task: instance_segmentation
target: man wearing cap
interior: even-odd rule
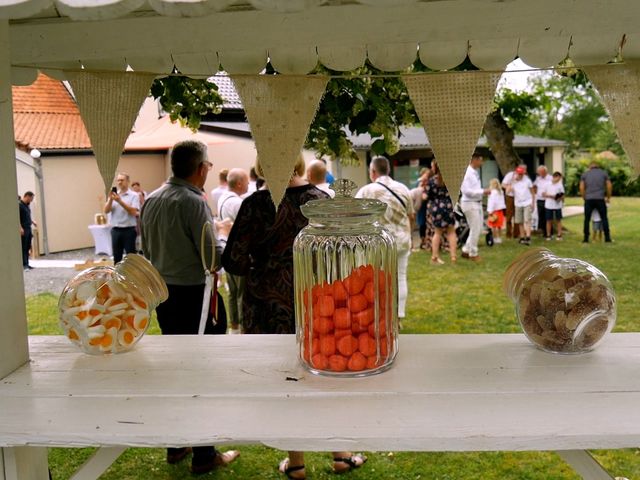
[[[510,187],[514,194],[515,216],[515,223],[518,227],[520,235],[519,243],[527,245],[530,245],[531,227],[532,212],[535,207],[535,195],[532,182],[526,174],[526,169],[520,165],[515,170],[514,180]]]
[[[483,156],[478,153],[474,153],[468,166],[460,189],[462,194],[461,201],[461,207],[469,225],[470,231],[466,242],[462,249],[462,257],[477,262],[481,260],[478,254],[478,242],[483,226],[483,211],[482,204],[483,196],[489,195],[490,189],[482,187],[479,170],[483,163]]]

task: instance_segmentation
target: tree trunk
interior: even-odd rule
[[[487,117],[484,126],[484,133],[487,138],[488,144],[497,162],[500,172],[504,175],[515,168],[521,161],[513,145],[514,133],[502,116],[498,110],[490,113]]]

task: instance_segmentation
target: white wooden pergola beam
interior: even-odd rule
[[[283,52],[294,43],[297,49],[304,47],[351,47],[367,45],[442,42],[484,42],[505,39],[505,48],[513,52],[513,41],[523,37],[534,39],[570,38],[584,36],[596,41],[601,32],[606,32],[607,39],[612,35],[634,34],[640,32],[640,3],[626,0],[582,0],[577,8],[576,2],[553,0],[496,2],[458,1],[447,0],[387,9],[357,5],[327,6],[295,13],[277,14],[261,11],[242,11],[215,13],[209,16],[194,18],[174,18],[158,16],[138,16],[98,22],[73,22],[63,19],[17,22],[10,26],[12,49],[11,60],[13,65],[38,65],[45,62],[122,58],[129,56],[160,56],[201,51],[229,53],[240,50],[271,49]],[[546,48],[554,42],[538,42]],[[569,43],[559,42],[564,50]]]

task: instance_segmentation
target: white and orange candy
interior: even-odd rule
[[[130,349],[147,329],[150,319],[146,301],[139,296],[128,292],[113,281],[105,281],[94,280],[83,283],[60,304],[60,322],[70,340],[90,353],[114,353]]]

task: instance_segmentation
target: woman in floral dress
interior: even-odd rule
[[[453,262],[457,261],[456,250],[457,241],[455,229],[455,220],[453,212],[453,204],[446,186],[443,181],[437,162],[433,159],[432,164],[432,174],[429,179],[427,198],[427,210],[433,223],[434,232],[431,241],[431,248],[432,252],[431,263],[437,265],[441,265],[445,263],[440,256],[440,248],[443,238],[445,234],[448,242],[451,260]]]

